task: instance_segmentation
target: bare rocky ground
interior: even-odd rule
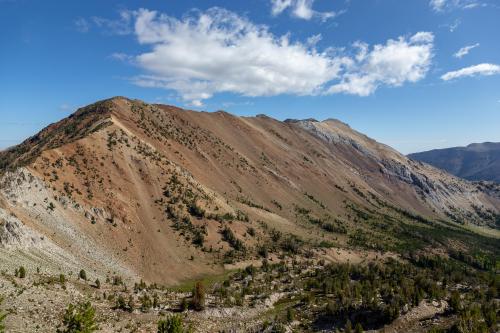
[[[155,332],[158,320],[173,314],[180,314],[184,320],[195,332],[273,332],[272,324],[283,311],[283,307],[299,300],[301,289],[294,289],[280,284],[278,280],[272,282],[270,292],[251,294],[238,301],[232,296],[223,299],[218,291],[223,281],[230,281],[228,288],[237,290],[250,283],[258,284],[265,281],[265,272],[250,276],[243,274],[250,263],[242,263],[237,265],[240,269],[224,275],[205,279],[207,288],[206,307],[203,311],[182,310],[184,300],[190,300],[189,283],[172,288],[166,288],[153,285],[139,287],[116,281],[112,278],[100,283],[99,289],[90,275],[86,281],[79,278],[76,273],[67,275],[63,283],[60,277],[35,271],[28,268],[26,277],[20,278],[3,269],[0,276],[0,294],[5,295],[5,301],[1,307],[8,315],[6,322],[7,332],[53,332],[60,327],[64,311],[69,304],[90,301],[96,311],[96,317],[99,327],[98,332]],[[369,330],[365,332],[426,332],[433,326],[449,326],[454,319],[448,315],[443,316],[448,307],[446,301],[423,300],[418,306],[403,309],[400,317],[390,324],[376,330]],[[301,257],[285,261],[289,270],[300,262],[307,268],[300,273],[291,273],[290,277],[298,282],[315,268],[321,267],[324,258],[336,263],[356,262],[357,265],[384,261],[375,253],[366,255],[355,251],[339,249],[331,249],[314,261]],[[296,318],[279,327],[286,332],[317,331],[315,332],[336,332],[335,327],[328,329],[307,329],[308,313],[297,313]],[[122,295],[126,301],[133,296],[134,311],[116,309],[117,295]],[[141,297],[145,295],[155,295],[156,301],[146,309],[141,309]],[[331,259],[331,251],[343,254]],[[276,258],[269,263],[282,264],[283,262]],[[315,312],[314,307],[307,311]]]

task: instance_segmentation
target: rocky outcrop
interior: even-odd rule
[[[5,210],[0,208],[0,247],[7,248],[19,247],[24,248],[35,246],[42,243],[44,240],[44,238],[38,234],[24,226],[22,222],[16,217],[10,214]]]

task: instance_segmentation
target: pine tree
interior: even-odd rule
[[[205,288],[202,282],[200,281],[198,282],[197,282],[194,289],[193,288],[192,297],[192,305],[195,310],[200,311],[204,309],[205,305]]]
[[[26,269],[22,266],[21,266],[18,271],[19,278],[24,279],[26,276]]]
[[[148,294],[144,294],[140,299],[141,305],[141,311],[143,312],[147,312],[152,306],[151,298],[150,298]]]
[[[79,273],[79,275],[80,279],[85,280],[87,280],[87,276],[85,270],[82,269]]]
[[[157,294],[155,293],[153,296],[153,308],[157,308],[159,305],[159,299]]]
[[[127,310],[127,305],[123,296],[121,295],[119,295],[116,300],[115,307],[115,309],[126,310]]]
[[[58,329],[57,332],[60,333],[90,333],[94,332],[98,330],[98,326],[95,321],[95,310],[92,306],[90,302],[80,303],[76,306],[72,304],[69,305],[63,317],[63,329]]]
[[[127,305],[128,309],[129,312],[133,312],[134,308],[135,308],[135,304],[134,299],[132,295],[130,295],[128,301]]]

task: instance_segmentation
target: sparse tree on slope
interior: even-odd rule
[[[92,306],[90,302],[80,303],[76,306],[72,304],[69,305],[63,317],[63,328],[56,331],[59,333],[90,333],[94,332],[98,330],[98,326],[95,321],[95,310]]]
[[[182,318],[178,315],[174,315],[167,318],[168,319],[160,320],[158,323],[158,328],[157,332],[160,333],[190,333],[192,329],[186,328],[184,328],[183,322]]]
[[[205,305],[205,288],[202,282],[200,281],[198,282],[197,282],[194,289],[192,293],[193,296],[192,301],[193,308],[198,311],[200,311],[204,309]]]

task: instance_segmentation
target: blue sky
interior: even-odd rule
[[[56,1],[0,0],[0,149],[15,144],[47,125],[72,113],[76,108],[104,98],[120,95],[152,102],[177,105],[191,109],[213,111],[221,109],[243,116],[265,113],[278,119],[295,118],[336,118],[348,123],[354,128],[405,153],[486,141],[500,141],[500,3],[495,0],[332,0],[174,1],[170,0],[126,1]]]

